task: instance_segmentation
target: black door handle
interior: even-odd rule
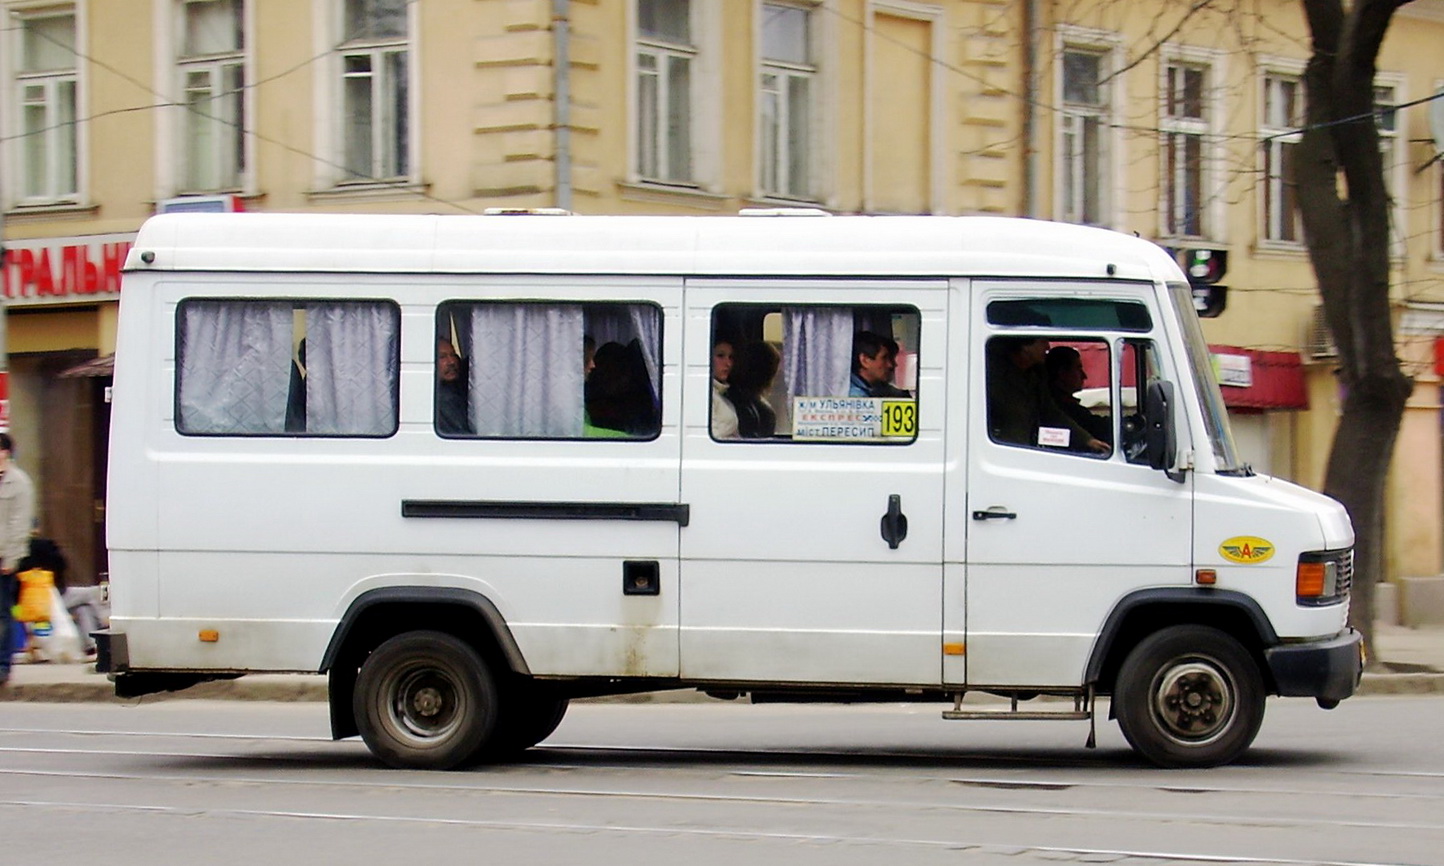
[[[888,508],[880,523],[881,536],[888,544],[891,549],[897,549],[902,540],[906,539],[908,524],[907,517],[901,512],[900,495],[896,494],[890,494],[888,502]]]
[[[976,510],[972,512],[972,519],[977,520],[1002,519],[1016,519],[1016,513],[1004,510],[998,505],[986,510]]]

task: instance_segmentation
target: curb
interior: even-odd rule
[[[305,675],[261,675],[220,682],[203,683],[180,692],[155,694],[133,699],[115,698],[112,684],[100,675],[87,672],[88,681],[25,683],[23,671],[16,670],[7,686],[0,687],[0,702],[74,703],[89,702],[136,704],[175,700],[232,700],[286,702],[323,702],[327,700],[327,685],[325,676]],[[1444,672],[1365,673],[1355,696],[1426,694],[1444,694]],[[633,695],[578,699],[576,703],[713,703],[719,701],[695,690],[684,689]]]

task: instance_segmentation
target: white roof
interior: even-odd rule
[[[144,224],[127,258],[126,271],[567,274],[669,274],[729,276],[1020,276],[1184,280],[1181,271],[1164,250],[1147,240],[1097,228],[1016,218],[920,216],[608,216],[488,215],[476,216],[240,213],[236,214],[173,214],[154,217]]]

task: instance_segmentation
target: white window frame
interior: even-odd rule
[[[51,209],[83,207],[88,186],[88,124],[84,122],[87,87],[87,67],[77,59],[87,54],[87,17],[84,3],[22,2],[5,5],[4,33],[0,35],[0,109],[0,134],[7,140],[3,155],[8,181],[0,185],[6,209],[19,208]],[[56,190],[57,165],[50,166],[51,174],[44,194],[29,195],[24,192],[26,175],[23,101],[21,88],[38,84],[44,88],[48,111],[54,111],[57,87],[63,82],[70,82],[74,90],[74,190]],[[69,69],[24,74],[19,67],[23,57],[22,30],[17,24],[22,20],[67,16],[74,18],[76,63]],[[53,154],[58,149],[52,140],[62,132],[52,119],[46,123],[47,152]]]
[[[1280,58],[1263,58],[1258,69],[1258,132],[1261,144],[1257,158],[1260,179],[1258,201],[1259,248],[1301,252],[1305,248],[1301,216],[1296,205],[1293,217],[1296,237],[1292,240],[1284,238],[1282,221],[1283,177],[1270,175],[1268,154],[1274,154],[1276,165],[1280,165],[1284,146],[1297,146],[1302,137],[1302,126],[1306,118],[1304,74],[1306,65],[1304,61]],[[1289,80],[1298,84],[1299,116],[1294,119],[1271,117],[1269,113],[1274,82]]]
[[[316,105],[321,107],[316,112],[318,153],[324,155],[317,160],[316,182],[318,190],[344,193],[376,188],[386,189],[420,184],[423,147],[420,119],[422,92],[418,57],[422,48],[418,3],[407,4],[407,37],[344,42],[345,0],[319,0],[315,4],[315,50],[317,55],[327,55],[326,73],[314,76]],[[404,173],[381,176],[356,177],[347,167],[347,144],[344,111],[346,57],[366,54],[373,58],[373,76],[383,55],[396,49],[406,52],[407,98],[407,117],[396,122],[405,122],[408,160]],[[375,144],[384,131],[373,124],[372,167],[376,168],[381,150]]]
[[[170,145],[157,148],[156,159],[157,199],[165,199],[179,194],[233,192],[248,195],[255,193],[255,137],[249,133],[250,119],[254,117],[254,91],[252,87],[254,64],[254,0],[241,0],[242,46],[241,50],[188,58],[182,56],[185,46],[185,6],[197,0],[155,0],[157,63],[156,92],[169,95],[172,109],[157,113],[157,140]],[[231,183],[217,182],[209,185],[188,183],[189,165],[187,74],[192,71],[206,71],[214,82],[223,81],[223,66],[240,66],[241,84],[238,122],[245,131],[234,156],[240,164]],[[216,167],[229,158],[224,144],[218,139],[213,145],[211,157]],[[217,126],[224,130],[233,124],[223,121]]]
[[[1114,71],[1122,67],[1122,35],[1115,33],[1063,25],[1058,27],[1054,42],[1056,73],[1054,77],[1054,105],[1058,106],[1054,137],[1054,215],[1058,221],[1083,223],[1074,203],[1068,200],[1070,162],[1069,135],[1075,133],[1071,128],[1087,115],[1097,117],[1100,126],[1098,167],[1102,175],[1098,181],[1098,220],[1090,224],[1113,228],[1119,225],[1117,208],[1120,196],[1119,182],[1122,176],[1122,141],[1117,132],[1120,125],[1120,95],[1125,92],[1120,74]],[[1100,58],[1100,84],[1101,110],[1093,112],[1072,110],[1065,99],[1065,78],[1064,55],[1070,52],[1093,54]],[[1075,189],[1082,178],[1075,178]]]
[[[1197,241],[1225,242],[1225,224],[1222,211],[1222,142],[1220,131],[1223,115],[1222,108],[1227,79],[1224,54],[1214,50],[1165,44],[1160,52],[1158,95],[1159,139],[1159,235],[1163,238]],[[1188,233],[1174,230],[1183,216],[1181,207],[1170,209],[1171,190],[1179,175],[1169,178],[1167,153],[1170,137],[1177,135],[1198,137],[1200,141],[1200,159],[1198,233]],[[1174,118],[1169,116],[1170,70],[1177,66],[1203,69],[1202,118]]]
[[[1388,209],[1390,226],[1389,245],[1391,258],[1401,260],[1406,256],[1408,229],[1405,222],[1410,188],[1409,173],[1408,140],[1403,126],[1408,117],[1395,109],[1392,131],[1378,126],[1384,181],[1389,200]],[[1377,72],[1372,86],[1376,92],[1382,89],[1392,91],[1392,105],[1397,106],[1410,100],[1405,86],[1406,77],[1400,73]]]
[[[820,200],[818,163],[819,147],[819,106],[822,101],[822,76],[818,56],[822,40],[819,4],[794,0],[760,0],[756,5],[754,43],[756,47],[757,89],[757,140],[758,196],[763,199],[815,202]],[[804,12],[807,17],[807,59],[802,63],[766,58],[762,51],[765,20],[769,7],[788,7]],[[790,82],[794,79],[807,80],[806,104],[800,108],[806,112],[806,141],[800,144],[806,149],[800,179],[791,177],[793,148],[799,145],[791,136],[792,116],[797,107],[792,104]],[[768,92],[763,83],[769,75],[780,81],[775,93],[778,115],[774,136],[769,137],[764,121]]]
[[[711,70],[711,60],[718,52],[713,44],[720,29],[720,17],[710,1],[691,0],[689,7],[689,40],[685,45],[641,34],[636,0],[627,0],[627,24],[629,37],[628,68],[628,95],[629,179],[634,183],[680,188],[706,189],[714,176],[707,154],[721,129],[706,122],[710,103],[720,103],[720,80]],[[674,167],[667,164],[670,143],[666,134],[665,110],[670,83],[664,71],[667,60],[687,60],[688,68],[688,115],[686,122],[688,169],[683,176],[676,176]],[[641,129],[645,107],[641,87],[643,54],[655,59],[657,136],[652,142],[645,141]],[[655,148],[650,160],[648,151]]]

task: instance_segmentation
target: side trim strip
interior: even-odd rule
[[[608,520],[673,522],[684,528],[690,522],[690,505],[682,503],[526,502],[447,500],[408,500],[401,502],[401,516],[408,518],[517,519]]]

